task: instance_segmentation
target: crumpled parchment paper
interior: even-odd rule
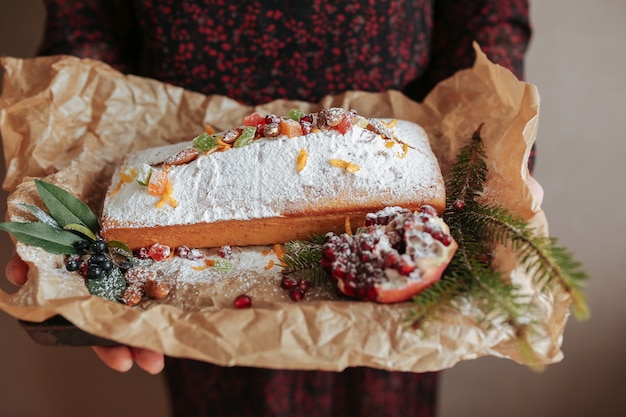
[[[44,178],[67,189],[99,212],[115,164],[130,151],[194,138],[208,123],[218,131],[237,125],[250,111],[284,113],[295,106],[307,111],[334,106],[356,109],[363,116],[405,119],[419,123],[427,131],[445,177],[457,153],[480,124],[489,160],[489,175],[483,199],[507,207],[529,220],[540,234],[548,234],[545,216],[524,182],[528,175],[526,162],[536,134],[540,101],[536,87],[518,80],[507,70],[490,62],[476,45],[477,58],[474,66],[440,83],[422,103],[412,102],[395,90],[382,93],[349,92],[312,103],[279,100],[256,107],[244,106],[223,96],[207,96],[149,79],[123,75],[101,62],[61,56],[21,59],[6,57],[0,60],[3,73],[0,101],[0,128],[7,169],[3,185],[10,193],[7,218],[20,222],[27,218],[17,203],[41,204],[31,178]],[[459,301],[421,329],[408,328],[405,320],[412,304],[381,305],[365,302],[340,300],[327,291],[295,304],[277,290],[278,270],[240,271],[241,275],[181,282],[168,300],[131,307],[89,295],[81,278],[64,270],[63,258],[17,243],[18,254],[30,265],[28,282],[14,294],[0,293],[0,309],[18,319],[38,322],[60,314],[83,331],[124,344],[153,349],[172,356],[191,358],[229,366],[235,365],[290,369],[341,370],[352,365],[413,372],[442,370],[462,361],[490,355],[526,363],[528,356],[522,354],[512,332],[504,325],[487,328],[480,325],[481,315],[471,301]],[[542,324],[528,337],[535,359],[542,365],[562,360],[561,343],[571,299],[558,289],[539,293],[508,252],[502,251],[497,258],[499,267],[533,300],[528,317]],[[232,294],[247,291],[255,295],[253,308],[238,310],[231,307]],[[240,257],[259,256],[257,249],[240,249]]]

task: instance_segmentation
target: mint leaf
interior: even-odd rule
[[[44,223],[34,222],[26,223],[6,222],[0,224],[0,229],[12,234],[17,240],[28,245],[42,248],[48,252],[54,254],[72,254],[76,253],[74,245],[83,239],[78,235],[71,232],[59,229]]]
[[[98,296],[111,301],[119,301],[122,297],[126,287],[126,282],[123,274],[118,268],[114,268],[101,278],[88,280],[87,287],[90,294]]]
[[[62,228],[70,224],[82,224],[96,234],[99,230],[99,222],[97,217],[86,204],[65,190],[55,185],[36,179],[35,182],[39,193],[51,216],[59,223]]]

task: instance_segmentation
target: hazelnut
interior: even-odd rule
[[[146,296],[150,298],[158,300],[162,299],[168,295],[170,290],[168,285],[160,281],[154,279],[150,279],[145,282],[144,289]]]
[[[132,284],[127,287],[123,295],[122,300],[126,305],[130,306],[134,306],[138,304],[142,301],[144,293],[143,289],[142,289],[141,285],[137,284]]]

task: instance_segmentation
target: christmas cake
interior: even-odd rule
[[[265,245],[309,238],[314,235],[343,231],[361,226],[367,214],[392,205],[414,210],[428,204],[441,214],[445,205],[445,190],[441,172],[424,130],[416,124],[407,121],[365,118],[341,108],[330,108],[307,114],[299,110],[292,110],[286,115],[254,113],[244,118],[242,125],[221,133],[214,133],[209,129],[188,142],[144,150],[128,155],[114,173],[103,207],[101,231],[104,239],[121,241],[133,250],[157,243],[169,246],[207,247]]]

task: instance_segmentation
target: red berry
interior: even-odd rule
[[[235,308],[239,309],[250,308],[252,305],[252,299],[249,295],[245,294],[240,294],[234,299],[233,304]]]
[[[432,216],[438,216],[438,214],[435,208],[429,205],[424,205],[420,208],[420,212],[423,213],[428,214]]]

